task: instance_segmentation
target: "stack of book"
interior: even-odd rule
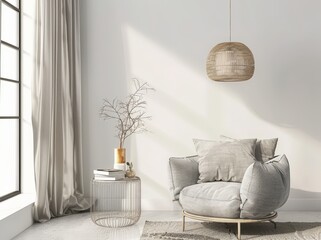
[[[112,181],[119,180],[125,178],[125,171],[124,171],[117,169],[97,169],[93,171],[94,175],[94,179],[97,180],[108,181]]]

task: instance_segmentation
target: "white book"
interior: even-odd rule
[[[114,176],[120,176],[125,174],[125,172],[121,170],[115,169],[97,169],[92,172],[96,175],[99,175]]]
[[[125,176],[126,175],[114,177],[102,175],[95,175],[94,178],[95,180],[108,181],[113,181],[123,179]]]

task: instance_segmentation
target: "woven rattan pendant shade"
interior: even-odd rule
[[[232,26],[231,9],[231,0],[229,0],[229,37],[230,41],[221,43],[212,48],[208,56],[207,61],[206,68],[208,77],[213,80],[218,81],[227,82],[244,81],[250,79],[253,75],[255,67],[254,59],[253,55],[251,51],[247,46],[242,43],[238,42],[232,42],[231,39],[232,32],[231,30]]]
[[[207,74],[210,79],[217,81],[224,81],[229,82],[238,81],[242,81],[250,79],[253,75],[254,71],[254,58],[252,53],[249,48],[245,45],[241,43],[237,42],[225,42],[217,45],[211,50],[208,56],[206,70],[207,68]]]

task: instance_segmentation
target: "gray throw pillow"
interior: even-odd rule
[[[197,139],[193,139],[197,154],[199,155],[199,171],[200,175],[198,183],[210,182],[215,181],[222,181],[241,182],[244,174],[246,170],[255,160],[254,154],[255,150],[256,139],[241,140],[237,141],[226,142],[203,140]]]
[[[279,138],[273,138],[271,139],[266,139],[258,140],[255,152],[256,157],[258,161],[262,161],[265,162],[270,160],[271,159],[275,156],[275,150],[277,145],[278,139]]]
[[[278,138],[274,138],[270,139],[267,139],[257,140],[256,145],[255,152],[255,156],[258,161],[262,161],[265,162],[273,158],[275,153],[276,145],[277,147]],[[226,136],[221,135],[220,138],[222,140],[226,141],[237,140]]]
[[[264,163],[257,161],[247,169],[241,185],[240,194],[242,203],[241,206],[241,218],[259,218],[267,216],[270,213],[281,207],[288,199],[290,188],[290,172],[288,160],[284,154]]]
[[[196,184],[199,177],[198,166],[198,156],[189,156],[187,157],[171,157],[169,160],[169,171],[170,189],[172,193],[173,201],[177,200],[179,199],[179,195],[182,189],[186,187],[191,185]]]

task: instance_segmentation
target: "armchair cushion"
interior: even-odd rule
[[[222,181],[241,182],[243,177],[246,170],[255,160],[254,154],[255,150],[256,139],[247,139],[235,141],[229,141],[225,142],[193,139],[196,150],[199,156],[199,171],[200,175],[198,183],[210,182],[215,181]]]
[[[190,156],[186,157],[171,157],[169,160],[169,170],[170,188],[172,195],[173,201],[177,200],[179,199],[179,195],[181,191],[184,187],[196,184],[199,177],[198,166],[198,161],[197,163],[198,156]]]
[[[209,182],[194,185],[186,187],[181,191],[179,200],[184,210],[188,212],[205,216],[221,217],[228,218],[239,218],[240,214],[240,207],[241,201],[239,193],[240,193],[240,183],[226,182]]]
[[[290,172],[288,160],[285,155],[282,155],[274,158],[264,163],[257,161],[248,167],[246,171],[241,185],[240,194],[242,202],[241,207],[241,218],[257,218],[264,217],[282,206],[288,199],[290,188]]]
[[[278,138],[274,138],[270,139],[265,139],[257,140],[255,150],[255,156],[258,161],[265,162],[273,158],[275,153],[276,145],[277,147]],[[227,141],[230,141],[237,140],[232,138],[222,135],[221,134],[220,139]]]

